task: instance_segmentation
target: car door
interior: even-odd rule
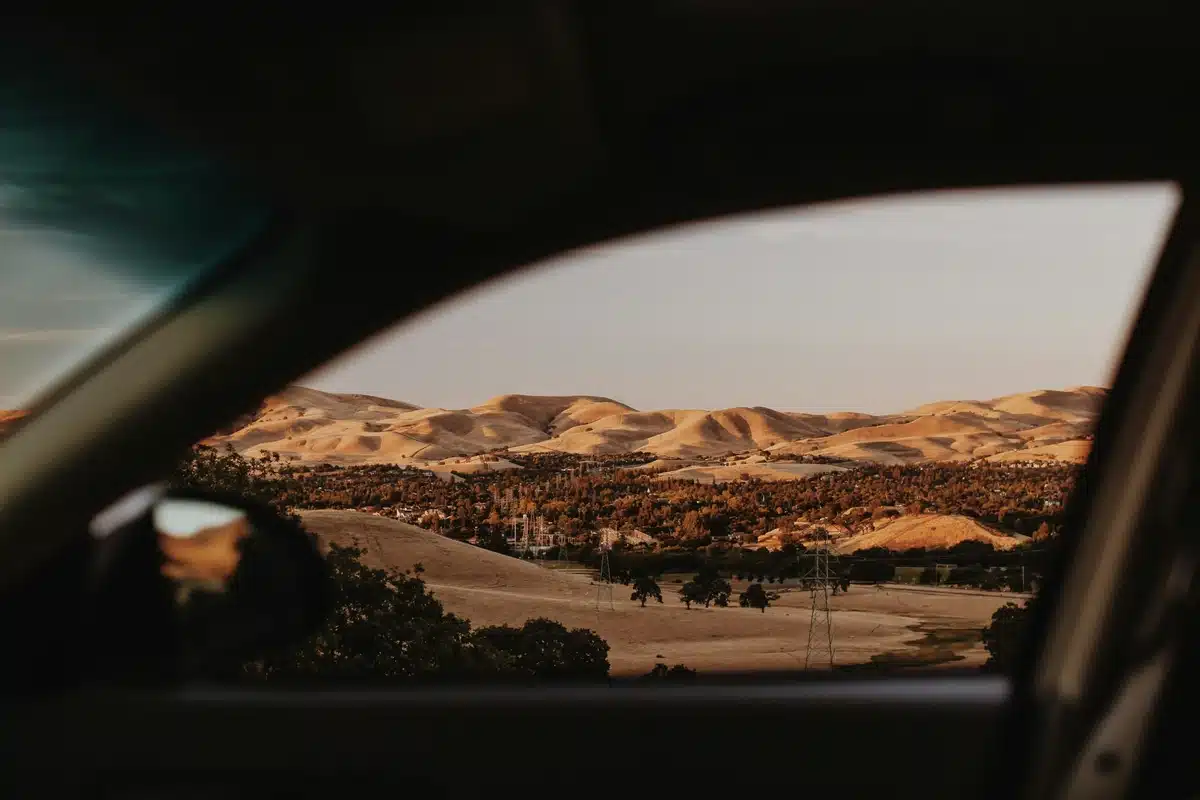
[[[1135,617],[1149,586],[1175,587],[1175,579],[1138,579],[1169,561],[1171,538],[1144,554],[1146,566],[1126,561],[1134,531],[1155,531],[1147,516],[1161,493],[1175,490],[1185,472],[1171,446],[1184,442],[1193,322],[1188,266],[1192,222],[1185,206],[1132,336],[1070,516],[1077,542],[1065,552],[1060,590],[1051,582],[1024,669],[1013,684],[995,677],[657,691],[561,690],[289,695],[197,689],[159,693],[63,693],[14,710],[5,746],[14,767],[33,767],[44,779],[50,753],[65,754],[78,772],[50,777],[161,789],[203,784],[231,790],[287,768],[300,783],[323,771],[347,770],[364,782],[399,775],[448,792],[475,785],[526,786],[512,763],[550,762],[545,774],[583,776],[626,730],[652,736],[659,767],[650,778],[695,788],[801,779],[811,786],[880,790],[898,786],[953,793],[992,755],[996,726],[1013,701],[1009,745],[1017,764],[1029,764],[1034,790],[1055,791],[1130,669],[1117,655],[1134,635],[1108,625]],[[608,133],[639,155],[625,175],[654,174],[657,201],[598,222],[550,215],[495,235],[480,218],[447,232],[388,210],[320,215],[308,205],[226,260],[230,266],[121,343],[63,378],[0,449],[0,519],[11,608],[38,609],[19,629],[51,642],[41,612],[76,575],[49,557],[124,491],[161,476],[183,449],[220,428],[263,397],[399,316],[396,307],[377,297],[343,325],[298,326],[297,318],[319,319],[350,273],[365,281],[369,273],[344,266],[347,258],[363,260],[402,231],[416,264],[458,264],[413,292],[403,309],[410,312],[461,287],[566,248],[713,213],[898,188],[987,184],[1002,179],[1004,157],[980,158],[956,178],[927,144],[912,170],[896,152],[885,157],[888,178],[868,179],[868,169],[780,189],[799,174],[795,164],[755,190],[750,173],[765,173],[768,138],[770,106],[746,100],[724,127],[697,123],[714,101],[724,108],[732,95],[700,90],[690,105],[630,106]],[[1055,166],[1042,161],[1011,174],[1017,182],[1109,176],[1161,177],[1171,157],[1178,127],[1158,152],[1122,160],[1105,148],[1115,136]],[[721,741],[744,730],[769,775],[696,768],[698,742]],[[637,124],[649,119],[703,130],[720,127],[720,135],[672,153]],[[1123,781],[1139,754],[1106,747],[1087,763]],[[865,742],[877,759],[872,769],[831,770],[849,740]],[[760,144],[741,151],[745,175],[712,155],[735,142]],[[683,174],[695,200],[671,202],[670,179]],[[616,45],[614,16],[591,29],[611,49]],[[629,84],[610,62],[607,92]],[[455,767],[463,749],[471,753],[474,775]],[[235,355],[254,362],[255,371],[228,369]],[[992,788],[1011,786],[1007,760]],[[926,755],[941,752],[942,767],[930,774]],[[1007,154],[1029,166],[1031,152],[1018,147]],[[1060,135],[1082,117],[1062,114]],[[682,170],[683,162],[708,164],[711,170]],[[671,168],[655,174],[647,165],[657,160]],[[709,17],[696,30],[716,36]],[[1138,736],[1122,732],[1120,743],[1136,744]],[[638,54],[653,51],[644,33]]]
[[[1015,695],[1005,675],[918,676],[878,669],[876,675],[887,680],[810,681],[802,670],[783,675],[760,669],[722,676],[713,663],[692,661],[702,679],[686,687],[635,683],[627,688],[540,688],[520,691],[473,688],[397,691],[375,683],[373,692],[279,694],[277,690],[193,688],[180,693],[102,690],[62,694],[26,708],[9,729],[21,735],[11,746],[40,765],[54,737],[86,775],[119,786],[173,787],[203,778],[221,787],[240,786],[284,768],[305,777],[308,761],[319,771],[331,762],[351,771],[364,785],[392,774],[378,762],[382,749],[403,745],[411,754],[402,769],[437,788],[447,788],[441,767],[425,770],[451,756],[443,742],[452,738],[480,753],[474,763],[489,776],[515,759],[552,751],[564,736],[581,748],[602,748],[609,737],[631,729],[665,742],[690,726],[752,731],[763,759],[789,759],[794,719],[824,733],[806,745],[805,763],[835,762],[846,738],[868,734],[905,742],[876,757],[881,773],[873,779],[855,778],[858,787],[910,779],[913,760],[930,747],[955,754],[955,760],[974,775],[947,769],[935,783],[923,783],[923,791],[985,786],[982,769],[1000,748],[1003,723],[1011,726],[1012,748],[1028,748],[1031,730],[1049,716],[1042,706],[1062,699],[1028,692],[1035,685],[1019,672]],[[1153,393],[1136,445],[1141,446],[1162,411],[1166,389],[1187,385],[1180,375],[1173,384],[1163,380],[1170,368],[1141,371],[1137,357],[1129,359],[1113,390],[1119,402],[1122,377],[1141,374]],[[1145,302],[1148,309],[1167,298],[1191,298],[1189,291],[1161,289],[1188,274],[1172,258],[1180,252],[1178,224]],[[328,525],[372,525],[373,537],[388,536],[387,524],[361,511],[314,511],[301,514],[316,533],[328,535]],[[849,652],[863,645],[853,629],[853,611],[838,622],[838,610],[833,611],[836,629],[826,631],[844,666],[855,666]],[[656,750],[661,769],[687,771],[693,755],[686,743],[679,747],[660,744]],[[439,565],[430,565],[434,592],[449,604],[457,591],[479,591],[470,586],[455,587]],[[1103,459],[1119,426],[1109,405],[1092,459]],[[1035,604],[1043,625],[1053,624],[1055,603],[1064,602],[1051,590]],[[1165,318],[1153,312],[1143,315],[1130,340],[1129,351],[1135,354],[1152,320]],[[376,408],[372,425],[378,428],[386,410],[382,398],[357,395],[364,408]],[[1073,499],[1077,505],[1092,498],[1111,502],[1115,488],[1099,493],[1085,479],[1084,492]],[[107,738],[102,731],[116,715],[129,722],[129,733]],[[812,635],[795,643],[795,653],[823,656],[821,638],[814,649]],[[494,745],[516,730],[522,742],[518,754]],[[529,566],[507,555],[486,563],[498,570]],[[303,404],[322,403],[321,392],[304,389]],[[1017,662],[1027,669],[1043,656],[1036,649]],[[1134,488],[1128,470],[1115,479],[1122,490]],[[847,779],[839,773],[828,773],[819,779],[835,786]],[[1048,648],[1062,638],[1036,635],[1032,641]],[[594,612],[598,625],[604,625],[601,597],[598,593]],[[36,416],[15,433],[19,437],[35,430]],[[353,395],[323,395],[344,404],[356,402]],[[861,582],[853,587],[854,594],[880,591]],[[561,606],[549,605],[542,613],[561,615]],[[1096,570],[1091,569],[1083,585],[1094,586]],[[807,618],[810,635],[818,609],[812,601],[813,616]],[[484,607],[505,588],[497,583]],[[611,585],[603,602],[613,608],[614,602]],[[401,415],[414,413],[403,405],[390,411]],[[546,770],[572,769],[570,760]],[[911,731],[915,719],[923,720],[919,734]],[[1188,350],[1175,357],[1190,365]],[[266,448],[288,445],[263,439]],[[68,642],[52,652],[70,653]],[[707,657],[691,645],[692,658]],[[509,550],[523,541],[514,533]],[[1177,479],[1162,479],[1165,485],[1178,487]],[[295,414],[286,404],[276,414]],[[240,722],[228,730],[230,713]],[[479,310],[466,309],[465,315],[479,317]],[[513,567],[494,566],[508,559]],[[353,474],[353,465],[337,471]],[[668,583],[667,601],[675,601]],[[450,459],[451,487],[455,460]],[[204,763],[220,765],[210,772]]]

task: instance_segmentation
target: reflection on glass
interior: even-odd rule
[[[220,164],[165,137],[151,125],[88,90],[76,77],[56,73],[53,64],[21,43],[4,40],[0,32],[0,409],[27,409],[34,396],[179,295],[203,275],[248,243],[263,227],[268,211]]]
[[[245,512],[237,508],[205,500],[168,498],[157,504],[153,512],[154,526],[157,531],[170,537],[190,538],[196,536],[207,529],[227,525],[245,517]]]
[[[180,601],[186,600],[192,590],[199,589],[217,592],[225,591],[241,560],[240,543],[252,530],[244,512],[239,509],[203,500],[167,498],[155,506],[153,513],[153,525],[158,534],[159,547],[164,557],[162,573],[180,586]]]

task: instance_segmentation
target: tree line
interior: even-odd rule
[[[1003,531],[1047,539],[1062,526],[1062,505],[1073,488],[1077,468],[1070,465],[1031,467],[984,462],[899,466],[861,465],[849,470],[782,481],[765,481],[750,477],[718,484],[699,484],[617,467],[582,475],[563,472],[584,459],[564,454],[535,454],[522,457],[520,469],[461,475],[449,482],[422,470],[392,465],[282,465],[280,485],[289,505],[312,508],[367,508],[393,512],[409,508],[440,511],[439,532],[458,538],[472,538],[483,530],[499,528],[513,515],[541,516],[558,531],[574,536],[599,527],[642,531],[667,544],[700,547],[728,539],[742,545],[775,528],[787,528],[797,520],[859,529],[880,518],[908,513],[961,514]]]

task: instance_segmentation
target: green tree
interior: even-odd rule
[[[332,545],[325,558],[330,571],[330,611],[320,628],[304,641],[267,652],[249,664],[212,665],[217,677],[292,682],[455,682],[478,680],[594,681],[608,678],[607,642],[588,629],[570,629],[548,619],[529,620],[520,628],[503,626],[472,629],[468,621],[446,611],[422,581],[423,565],[415,563],[410,574],[369,568],[359,560],[362,550]],[[280,491],[286,484],[286,476],[272,459],[246,459],[231,450],[198,447],[177,467],[171,478],[173,484],[247,496],[272,505],[283,514]]]
[[[739,595],[739,603],[741,607],[758,608],[764,613],[772,601],[778,600],[779,596],[776,592],[767,592],[761,583],[753,583],[743,592]]]
[[[503,660],[494,652],[475,647],[468,622],[445,610],[426,589],[422,579],[366,567],[358,560],[362,550],[332,545],[326,559],[332,576],[331,611],[322,627],[305,641],[267,655],[246,667],[246,671],[264,679],[298,682],[317,680],[323,681],[457,679],[505,671]]]
[[[1021,606],[1010,602],[995,611],[992,616],[990,624],[982,630],[982,639],[989,656],[984,668],[988,670],[1009,674],[1013,672],[1018,658],[1029,616],[1029,605]]]
[[[631,595],[631,600],[636,601],[640,601],[642,607],[645,607],[647,600],[652,598],[661,604],[663,601],[661,590],[657,582],[654,577],[647,575],[642,575],[634,579],[633,584],[633,591]]]
[[[669,668],[664,663],[656,663],[650,672],[643,676],[642,680],[656,682],[689,683],[695,682],[697,674],[696,670],[688,668],[682,664],[676,664]]]
[[[720,578],[708,585],[708,601],[720,607],[727,607],[729,603],[729,599],[732,593],[732,588],[728,581]]]
[[[606,642],[592,631],[582,628],[568,629],[559,622],[544,618],[528,620],[520,629],[505,625],[480,628],[473,636],[473,642],[484,649],[499,655],[499,662],[506,677],[551,682],[555,681],[584,682],[607,680],[610,668],[607,656],[609,648]]]
[[[264,679],[293,682],[395,682],[442,683],[446,682],[515,680],[588,682],[608,679],[608,643],[583,627],[569,630],[554,620],[541,618],[527,621],[522,627],[494,626],[472,630],[469,622],[445,611],[420,578],[367,568],[358,559],[362,551],[334,546],[328,557],[334,582],[333,610],[323,627],[305,642],[271,654],[246,667],[246,672]]]
[[[685,539],[692,539],[702,537],[708,533],[708,529],[700,515],[697,511],[691,510],[684,514],[678,530],[681,537]]]
[[[707,564],[702,566],[694,580],[700,588],[703,594],[702,601],[707,608],[711,603],[721,607],[727,607],[729,598],[732,592],[732,588],[728,581],[720,577],[715,567]]]
[[[477,546],[498,553],[509,556],[515,555],[509,544],[502,527],[495,527],[486,525],[480,527],[476,537]]]
[[[223,450],[205,445],[197,445],[190,449],[167,478],[169,483],[174,486],[238,495],[267,504],[282,512],[287,513],[281,498],[286,481],[276,455],[272,457],[247,458],[238,453],[228,444]]]
[[[708,596],[708,588],[693,580],[684,583],[679,589],[680,601],[685,603],[687,608],[690,609],[693,603],[699,604],[703,603],[707,606]]]

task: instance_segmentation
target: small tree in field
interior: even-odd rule
[[[682,664],[677,664],[669,668],[664,663],[657,663],[651,671],[642,677],[642,681],[680,683],[694,683],[697,675],[696,670],[688,668]]]
[[[647,600],[652,598],[661,604],[663,601],[661,590],[654,577],[644,575],[636,578],[633,582],[633,591],[631,595],[631,600],[640,601],[642,607],[645,607]]]
[[[693,580],[682,585],[679,591],[680,597],[680,601],[685,603],[689,610],[693,603],[700,604],[705,604],[708,599],[708,588]]]
[[[707,608],[711,604],[726,608],[732,589],[729,582],[719,576],[715,568],[707,564],[700,569],[693,581],[703,594],[696,602],[702,602]]]
[[[739,596],[739,603],[741,607],[757,608],[764,613],[772,601],[778,600],[779,594],[772,592],[767,592],[761,583],[753,583]]]

